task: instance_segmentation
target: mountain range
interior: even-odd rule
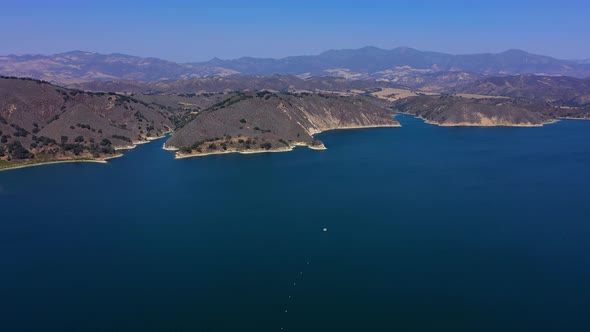
[[[517,49],[495,54],[490,53],[465,55],[454,55],[443,53],[422,51],[411,48],[401,47],[389,50],[372,47],[365,47],[360,49],[330,50],[317,55],[293,56],[280,59],[270,59],[247,57],[230,60],[214,59],[205,62],[179,63],[153,58],[146,58],[121,54],[104,54],[76,51],[52,55],[14,55],[0,56],[0,75],[41,79],[61,85],[93,81],[130,80],[148,82],[170,79],[181,79],[234,76],[239,75],[268,75],[272,74],[295,75],[302,77],[319,76],[332,76],[350,79],[380,79],[412,85],[423,76],[451,73],[462,83],[474,81],[484,76],[528,74],[569,76],[581,78],[590,77],[590,62],[583,60],[562,60],[546,56],[532,54]]]
[[[546,56],[532,54],[519,50],[510,50],[496,54],[451,55],[443,53],[422,51],[411,48],[403,47],[387,50],[374,47],[365,47],[360,49],[338,50],[331,50],[314,56],[296,56],[279,59],[272,59],[242,58],[234,60],[224,60],[214,59],[208,62],[194,63],[195,66],[212,66],[225,68],[246,74],[290,74],[299,75],[303,74],[318,75],[346,71],[351,75],[360,75],[364,74],[375,77],[384,77],[391,71],[401,67],[430,72],[447,71],[463,71],[487,75],[536,74],[557,75],[564,75],[578,77],[589,76],[590,68],[586,63],[566,60],[561,60]]]

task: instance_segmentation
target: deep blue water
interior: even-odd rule
[[[404,127],[329,132],[319,136],[330,149],[322,152],[301,148],[292,152],[251,155],[226,155],[174,160],[171,153],[161,149],[162,141],[142,145],[108,164],[61,164],[0,172],[0,331],[282,331],[390,331],[589,331],[590,320],[590,121],[564,121],[541,128],[445,128],[430,126],[407,116],[399,116]]]

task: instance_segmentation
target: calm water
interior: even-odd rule
[[[0,172],[0,331],[282,331],[414,331],[496,331],[509,329],[523,331],[588,331],[590,316],[590,121],[565,121],[542,128],[438,128],[406,116],[399,117],[405,127],[331,132],[320,135],[330,150],[317,151],[301,148],[289,153],[215,156],[174,161],[170,152],[161,150],[162,141],[144,145],[107,164],[63,164]]]

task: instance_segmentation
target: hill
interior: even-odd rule
[[[468,84],[455,87],[451,91],[455,93],[465,93],[487,95],[505,96],[517,98],[523,98],[539,102],[546,102],[555,105],[573,107],[585,107],[590,106],[590,79],[581,79],[570,77],[563,77],[528,75],[519,75],[517,76],[492,77],[479,80]]]
[[[115,94],[85,92],[58,87],[43,81],[2,77],[0,81],[0,158],[13,164],[24,162],[41,162],[49,160],[88,159],[102,159],[115,155],[115,149],[129,147],[152,138],[159,137],[174,128],[166,110],[129,97]]]
[[[290,150],[295,146],[301,145],[322,149],[324,144],[314,139],[312,135],[328,130],[350,128],[377,127],[387,127],[400,126],[394,119],[390,110],[375,103],[374,98],[342,96],[327,94],[300,93],[296,94],[260,91],[237,93],[199,113],[190,123],[173,133],[165,145],[167,149],[179,149],[176,157],[193,156],[214,153],[280,151]]]
[[[448,95],[424,95],[402,99],[394,103],[394,110],[414,115],[423,119],[428,123],[443,126],[517,126],[521,127],[540,126],[556,121],[554,117],[550,115],[556,108],[543,104],[534,103],[526,100],[499,98],[480,99]]]
[[[312,77],[304,79],[291,75],[273,75],[269,76],[249,75],[232,77],[198,78],[187,80],[166,80],[155,82],[121,81],[97,81],[70,85],[71,88],[81,89],[91,91],[108,91],[149,94],[168,93],[195,93],[252,90],[267,90],[284,91],[303,90],[312,91],[316,90],[325,91],[337,91],[360,90],[382,87],[398,86],[392,83],[374,80],[350,80],[334,77]]]

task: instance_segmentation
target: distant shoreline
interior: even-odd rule
[[[559,120],[554,120],[549,122],[545,122],[538,124],[501,124],[487,125],[472,123],[465,122],[448,124],[444,124],[438,123],[422,118],[419,119],[423,120],[427,124],[433,125],[441,127],[476,127],[485,128],[502,127],[511,128],[509,127],[522,128],[536,128],[541,127],[559,122]]]
[[[115,148],[115,150],[130,150],[134,149],[139,145],[150,143],[153,141],[164,138],[168,135],[167,134],[171,133],[171,131],[164,133],[164,135],[163,136],[153,137],[147,137],[146,140],[142,141],[136,141],[131,143],[131,145],[121,146]]]
[[[97,163],[106,164],[110,160],[121,157],[125,154],[119,153],[112,156],[94,159],[69,159],[35,162],[18,165],[3,167],[5,168],[0,168],[0,172],[5,171],[17,169],[55,164],[66,163]],[[157,137],[148,137],[146,141],[142,141],[134,142],[132,146],[124,146],[115,148],[116,151],[125,150],[130,150],[135,148],[139,145],[146,144],[159,139],[165,138],[169,131],[165,135]]]
[[[181,155],[176,154],[174,159],[183,159],[197,157],[203,157],[212,155],[233,154],[231,153],[244,154],[272,153],[277,153],[293,151],[296,147],[307,147],[311,149],[318,150],[325,150],[327,149],[323,144],[318,146],[312,146],[305,144],[299,143],[286,147],[275,149],[268,150],[264,149],[242,150],[217,151],[204,153]]]
[[[43,162],[32,163],[19,165],[9,166],[5,168],[0,168],[0,172],[31,167],[34,167],[54,164],[69,163],[99,163],[104,164],[108,163],[108,160],[114,159],[123,156],[123,154],[119,154],[114,156],[101,159],[79,159],[63,160],[59,160]]]
[[[175,159],[183,159],[197,157],[203,157],[213,155],[218,155],[235,153],[242,154],[272,153],[287,152],[294,150],[297,147],[307,147],[313,150],[327,150],[324,144],[314,146],[302,142],[300,143],[296,143],[287,147],[277,149],[265,150],[267,149],[245,150],[217,151],[212,152],[181,155],[177,152],[175,155]],[[318,131],[311,134],[311,136],[330,131],[360,129],[383,128],[398,128],[402,125],[398,123],[396,124],[361,126],[352,126],[342,127]],[[171,147],[166,147],[164,144],[163,149],[169,151],[179,151],[179,148]]]
[[[559,122],[561,118],[553,119],[549,121],[538,124],[501,124],[487,125],[476,123],[470,123],[466,122],[446,124],[440,123],[435,122],[427,119],[421,116],[409,113],[403,112],[397,112],[397,113],[411,116],[418,119],[422,120],[424,123],[440,127],[477,127],[484,128],[503,127],[510,128],[508,127],[523,128],[536,128],[541,127]]]
[[[563,120],[576,120],[581,121],[579,120],[584,121],[590,121],[590,118],[583,118],[567,117],[559,117],[556,119]]]
[[[399,123],[395,124],[376,125],[364,126],[351,126],[341,127],[330,129],[322,130],[312,133],[311,132],[311,136],[331,131],[343,130],[364,129],[385,128],[398,128],[403,126]]]

